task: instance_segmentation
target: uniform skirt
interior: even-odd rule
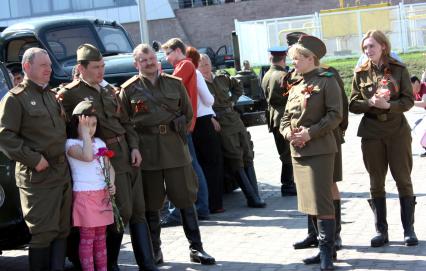
[[[333,180],[334,182],[338,182],[342,181],[343,177],[342,168],[342,151],[341,153],[342,148],[340,143],[337,143],[338,152],[335,154],[334,165],[334,169]]]
[[[335,153],[329,154],[300,157],[292,157],[294,178],[296,183],[298,204],[298,211],[311,215],[334,215],[334,209],[331,188],[333,181],[334,165]]]
[[[72,212],[73,226],[78,227],[95,227],[108,225],[113,224],[114,220],[112,206],[109,200],[109,194],[108,190],[104,189],[105,190],[87,191],[73,191],[73,210]]]

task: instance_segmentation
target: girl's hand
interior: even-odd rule
[[[90,135],[89,121],[89,117],[87,116],[82,115],[78,117],[79,119],[78,131],[81,137],[85,136]]]
[[[111,184],[108,188],[108,190],[110,194],[111,195],[115,195],[116,191],[116,189],[115,184]]]

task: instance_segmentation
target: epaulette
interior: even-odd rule
[[[323,71],[325,72],[320,72],[318,75],[318,76],[323,77],[333,77],[334,75],[334,73],[329,71]]]
[[[138,80],[139,78],[139,76],[137,75],[135,75],[123,83],[120,87],[124,89],[125,88],[127,87]]]
[[[321,63],[320,67],[325,69],[329,69],[330,67],[331,66]]]
[[[13,88],[8,91],[16,95],[20,94],[23,90],[24,91],[25,86],[21,83],[19,84]]]
[[[162,75],[166,77],[175,79],[181,81],[182,81],[182,79],[178,77],[165,73],[162,73]]]
[[[215,74],[218,76],[222,75],[225,76],[229,76],[229,77],[231,76],[229,72],[226,70],[217,70]]]
[[[69,89],[76,87],[80,82],[80,81],[81,80],[78,79],[74,80],[68,84],[64,86],[64,88]]]

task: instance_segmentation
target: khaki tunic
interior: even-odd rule
[[[216,115],[216,118],[221,126],[220,136],[223,153],[227,163],[234,171],[249,164],[253,163],[254,154],[253,149],[253,144],[251,141],[250,136],[239,115],[232,107],[242,94],[243,90],[239,82],[235,79],[223,74],[219,74],[213,77],[213,81],[206,80],[206,83],[210,91],[215,99],[213,109]]]
[[[145,219],[145,205],[143,197],[143,190],[141,177],[138,171],[132,168],[130,158],[130,149],[138,149],[138,137],[131,124],[127,115],[123,112],[121,103],[116,92],[111,86],[101,87],[99,91],[82,80],[75,80],[62,88],[58,93],[69,119],[71,119],[72,112],[77,104],[84,100],[89,100],[92,102],[96,112],[99,124],[99,137],[106,142],[108,148],[114,151],[115,155],[111,160],[112,165],[116,173],[116,178],[115,183],[117,192],[116,197],[117,205],[124,223],[144,223]],[[114,143],[108,144],[110,139],[116,139]]]
[[[412,169],[411,137],[409,125],[403,113],[407,111],[414,105],[414,101],[411,83],[408,71],[404,65],[390,58],[389,63],[383,65],[379,68],[370,61],[368,61],[356,70],[353,80],[350,101],[349,110],[354,113],[359,114],[364,114],[358,129],[358,136],[362,137],[362,147],[365,166],[370,175],[370,190],[372,197],[384,197],[385,193],[384,184],[388,167],[389,166],[392,174],[396,182],[400,196],[412,196],[413,192],[410,174]],[[380,109],[368,106],[368,99],[375,95],[379,85],[380,80],[385,77],[389,82],[388,86],[391,93],[389,109]]]
[[[123,102],[124,109],[129,116],[139,136],[139,145],[143,160],[141,167],[148,211],[161,209],[166,194],[173,203],[179,208],[185,208],[195,203],[198,186],[198,182],[192,169],[191,158],[188,147],[171,127],[170,122],[181,114],[186,116],[187,126],[191,121],[193,113],[186,90],[179,78],[161,73],[154,85],[146,78],[142,76],[134,76],[123,84],[120,97]],[[152,101],[150,94],[158,101]],[[167,109],[160,105],[166,105]]]
[[[22,212],[32,235],[30,246],[35,247],[49,247],[51,240],[64,238],[68,235],[70,226],[70,219],[71,197],[69,168],[65,158],[65,148],[66,134],[65,123],[60,106],[56,101],[55,94],[47,88],[44,89],[26,78],[22,83],[11,90],[4,96],[0,104],[0,148],[8,158],[16,161],[15,175],[16,183],[20,190]],[[39,173],[34,169],[39,162],[42,155],[49,162],[49,167]]]
[[[284,137],[289,140],[292,129],[298,128],[301,126],[307,127],[311,139],[301,148],[290,145],[293,160],[295,181],[298,194],[298,203],[299,211],[313,215],[329,215],[334,214],[334,210],[331,192],[331,188],[333,175],[334,156],[337,151],[337,145],[333,130],[338,126],[342,119],[342,99],[337,81],[332,75],[322,72],[318,68],[304,75],[299,82],[291,87],[285,111],[281,123],[280,130]]]

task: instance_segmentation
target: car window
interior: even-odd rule
[[[45,38],[50,50],[58,61],[62,61],[66,59],[76,59],[76,50],[81,44],[88,43],[98,46],[94,33],[91,30],[89,26],[83,26],[85,25],[79,26],[62,28],[58,28],[50,30],[45,32]]]
[[[0,98],[2,98],[9,90],[9,86],[11,86],[11,79],[8,72],[5,68],[1,68],[0,71]]]
[[[39,43],[36,41],[32,39],[18,39],[10,42],[7,46],[7,54],[5,62],[8,63],[20,63],[23,55],[26,50],[33,47],[40,47]]]
[[[105,26],[101,26],[99,27],[95,27],[103,44],[106,51],[105,53],[111,52],[130,53],[133,51],[132,45],[129,42],[125,34],[121,28],[117,28]]]

